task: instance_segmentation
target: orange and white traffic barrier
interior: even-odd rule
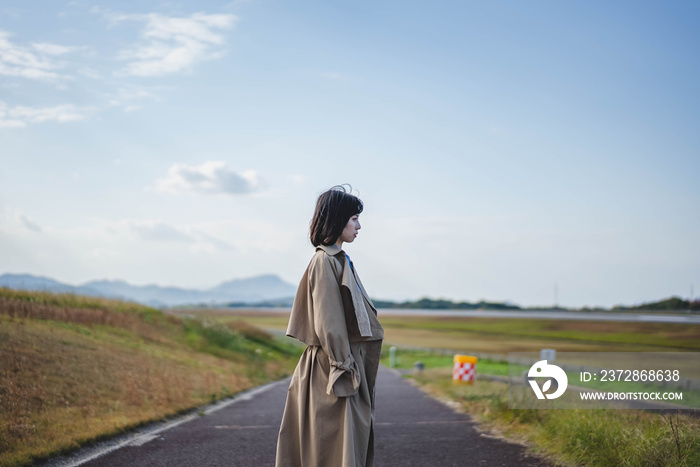
[[[454,355],[453,378],[453,382],[459,384],[473,384],[475,379],[476,371],[476,366],[478,359],[478,357],[463,355]]]

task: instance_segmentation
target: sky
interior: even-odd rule
[[[4,0],[0,5],[0,273],[30,273],[74,284],[100,279],[121,279],[131,283],[207,288],[228,280],[272,273],[296,285],[314,252],[307,233],[317,196],[335,184],[349,183],[365,204],[359,237],[345,246],[372,298],[398,300],[426,297],[473,301],[506,301],[525,306],[609,306],[653,301],[673,295],[700,295],[700,118],[699,3],[676,1],[479,1],[285,2],[276,0],[172,2],[142,0],[117,2]]]

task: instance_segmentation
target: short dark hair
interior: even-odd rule
[[[314,214],[310,226],[310,237],[311,241],[314,246],[325,245],[327,246],[335,243],[351,217],[355,215],[360,214],[363,210],[363,203],[359,198],[351,194],[352,186],[348,192],[343,185],[336,185],[320,195],[318,198]]]

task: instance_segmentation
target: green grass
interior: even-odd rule
[[[427,350],[422,350],[397,348],[397,363],[396,368],[403,369],[407,369],[414,368],[415,363],[419,361],[423,363],[425,369],[436,368],[451,368],[453,365],[453,355],[447,355]],[[478,359],[476,368],[477,374],[504,376],[508,376],[508,362],[489,359]],[[382,350],[381,363],[388,367],[390,366],[390,352],[388,346],[383,346]],[[525,370],[526,366],[519,366],[520,371]]]

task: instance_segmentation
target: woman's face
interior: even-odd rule
[[[361,227],[359,220],[359,215],[357,214],[351,217],[346,225],[339,238],[339,241],[349,243],[353,242],[355,238],[358,234],[358,232]]]

